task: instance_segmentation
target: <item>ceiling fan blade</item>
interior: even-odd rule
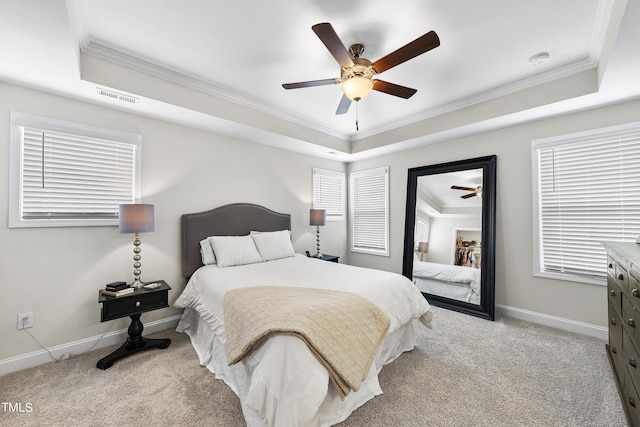
[[[465,199],[470,198],[476,196],[476,192],[465,195],[461,196],[461,198]]]
[[[422,54],[440,45],[440,39],[434,31],[431,31],[409,43],[384,57],[374,62],[373,67],[377,73],[381,73],[406,61]]]
[[[345,95],[343,94],[335,114],[338,115],[347,113],[350,107],[352,101]]]
[[[354,64],[350,54],[345,47],[330,23],[320,23],[312,26],[312,29],[324,44],[336,60],[340,66],[345,68],[352,67]]]
[[[464,187],[452,185],[451,188],[451,189],[462,190],[475,192],[476,190],[476,188],[466,187]]]
[[[418,90],[379,80],[374,80],[373,89],[374,90],[386,93],[392,95],[407,99],[414,95]]]
[[[302,82],[290,83],[282,84],[283,88],[288,89],[293,89],[318,86],[334,84],[341,83],[341,79],[337,78],[330,79],[326,79],[309,81]]]

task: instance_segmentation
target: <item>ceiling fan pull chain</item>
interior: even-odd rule
[[[359,118],[359,107],[358,109],[359,102],[356,102],[356,119],[355,123],[356,127],[356,131],[359,131],[358,116]]]

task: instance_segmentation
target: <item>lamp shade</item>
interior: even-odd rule
[[[119,233],[133,233],[150,232],[154,231],[154,205],[150,204],[119,204]]]
[[[355,101],[359,101],[365,98],[372,89],[373,87],[373,81],[369,78],[364,77],[360,76],[355,76],[345,80],[342,84],[342,91],[350,100]]]
[[[427,253],[428,251],[428,242],[419,242],[418,247],[418,252],[423,253]]]
[[[326,217],[326,210],[324,209],[310,209],[310,225],[320,226],[324,226],[325,225]]]

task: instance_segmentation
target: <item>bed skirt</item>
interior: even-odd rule
[[[175,331],[188,334],[199,359],[199,363],[213,373],[217,379],[224,381],[240,399],[243,414],[248,427],[268,427],[268,423],[258,412],[269,412],[270,408],[259,407],[262,402],[252,402],[249,394],[250,380],[249,372],[242,362],[228,367],[223,332],[214,330],[208,322],[202,319],[196,311],[187,306]],[[413,322],[409,322],[386,336],[379,350],[366,378],[357,392],[353,391],[342,401],[332,384],[326,379],[327,393],[316,414],[307,426],[331,426],[344,420],[356,409],[374,397],[383,393],[378,381],[378,374],[382,367],[399,357],[403,352],[411,350],[415,347],[415,336]],[[292,336],[284,336],[277,339],[292,339],[302,341]]]

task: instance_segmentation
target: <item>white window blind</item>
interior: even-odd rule
[[[18,227],[40,226],[109,225],[117,224],[119,204],[136,202],[139,193],[138,174],[139,137],[128,135],[102,131],[78,125],[20,115],[15,122],[12,163],[18,163],[12,173],[12,198],[10,225]]]
[[[384,167],[365,171],[350,173],[351,203],[351,250],[355,252],[361,252],[382,255],[389,255],[388,240],[388,206],[389,186],[388,167]]]
[[[603,283],[606,276],[606,252],[599,242],[606,241],[634,241],[640,234],[640,122],[632,125],[619,126],[594,132],[576,134],[558,138],[535,141],[533,145],[534,172],[538,175],[534,182],[534,202],[537,206],[537,229],[538,250],[537,273],[560,274],[571,280],[584,281],[591,283]]]
[[[345,173],[333,171],[323,169],[313,168],[313,209],[326,209],[326,220],[344,220],[345,202]]]

